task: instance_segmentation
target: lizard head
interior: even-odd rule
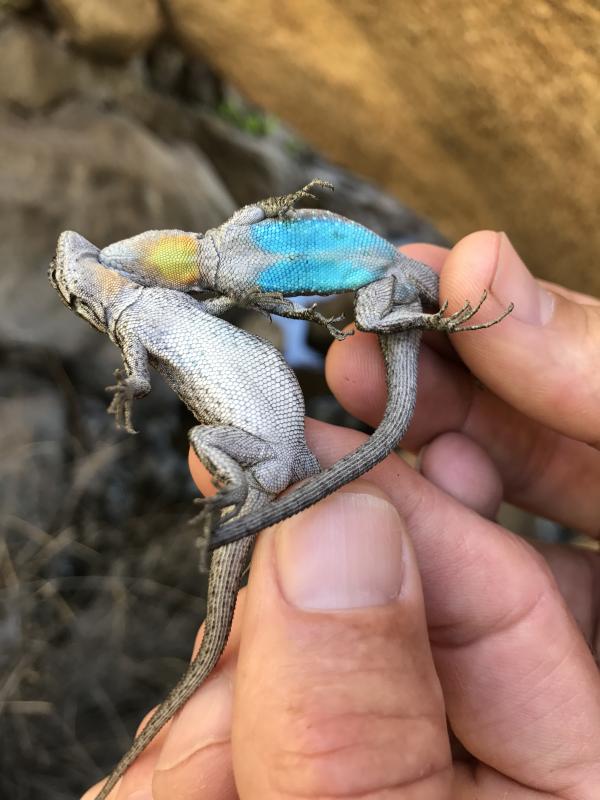
[[[150,230],[127,239],[116,242],[101,250],[99,254],[100,262],[132,281],[143,286],[158,286],[185,291],[202,288],[199,284],[199,266],[201,262],[201,243],[203,236],[199,233],[191,233],[178,230]]]
[[[48,276],[51,284],[57,291],[63,303],[98,330],[107,333],[106,296],[111,276],[102,273],[110,273],[98,261],[98,249],[81,235],[72,231],[65,231],[59,237],[55,256],[50,265]]]

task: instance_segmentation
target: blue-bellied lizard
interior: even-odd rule
[[[206,501],[202,518],[208,534],[216,522],[231,516],[243,521],[272,502],[272,498],[290,484],[306,477],[298,508],[293,502],[289,514],[294,513],[368,470],[393,448],[410,422],[416,391],[417,331],[381,338],[389,343],[390,399],[385,421],[367,444],[318,476],[318,464],[305,443],[303,426],[304,402],[294,374],[274,347],[216,317],[234,301],[223,295],[202,302],[179,290],[146,282],[144,286],[100,262],[98,249],[74,231],[61,234],[49,278],[65,304],[99,331],[108,335],[122,352],[125,370],[119,371],[109,411],[115,415],[118,423],[131,432],[131,401],[150,392],[149,364],[155,366],[202,424],[190,430],[190,442],[197,455],[222,487],[215,497]],[[205,633],[200,651],[188,669],[108,778],[97,799],[104,800],[124,771],[211,672],[227,641],[240,580],[250,558],[253,536],[222,546],[211,561]],[[311,316],[331,328],[332,322],[315,314]],[[263,296],[271,302],[288,302],[273,295]],[[281,500],[272,503],[281,518]]]
[[[427,266],[403,255],[390,243],[362,225],[328,211],[293,208],[298,199],[310,196],[312,186],[332,187],[330,183],[316,179],[292,195],[264,200],[240,209],[222,225],[203,234],[180,231],[149,231],[106,247],[99,253],[101,262],[142,285],[162,285],[188,292],[208,290],[237,303],[271,313],[318,322],[340,337],[333,320],[323,317],[314,306],[303,308],[286,297],[355,291],[355,321],[358,329],[377,333],[386,364],[388,399],[383,419],[367,444],[340,460],[331,468],[278,501],[220,527],[212,536],[211,548],[247,536],[303,510],[380,462],[405,433],[415,403],[420,330],[435,330],[449,333],[482,329],[497,323],[512,310],[512,305],[497,319],[478,325],[466,325],[484,302],[486,293],[473,308],[468,302],[457,313],[444,317],[446,303],[435,313],[424,313],[423,305],[438,306],[438,275]]]

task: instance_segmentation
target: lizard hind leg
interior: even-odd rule
[[[182,677],[158,708],[109,776],[95,800],[105,800],[121,777],[140,754],[209,676],[218,662],[228,640],[240,584],[249,563],[256,536],[252,535],[220,548],[212,554],[207,597],[207,607],[203,638],[199,650]],[[269,501],[269,495],[257,487],[251,486],[240,513],[245,513],[259,509]]]
[[[244,430],[231,426],[207,426],[199,425],[189,430],[188,437],[195,454],[211,475],[213,483],[218,490],[214,495],[197,498],[194,502],[202,508],[190,521],[198,530],[197,548],[198,546],[200,571],[205,572],[208,567],[209,544],[211,535],[217,526],[237,517],[245,506],[251,486],[266,489],[258,485],[251,473],[253,467],[273,460],[274,452],[270,444]],[[270,497],[271,493],[265,490],[266,496]]]
[[[389,334],[415,327],[414,323],[415,319],[424,316],[417,288],[411,282],[403,282],[393,275],[389,275],[358,290],[355,299],[355,318],[356,326],[359,330],[384,334]]]
[[[484,329],[495,325],[506,317],[513,309],[512,302],[502,314],[490,321],[478,324],[465,325],[481,308],[487,297],[487,290],[483,292],[477,304],[473,307],[468,301],[455,313],[445,316],[448,302],[443,302],[438,312],[432,313],[423,312],[420,298],[421,293],[416,284],[411,281],[401,281],[397,276],[389,275],[358,290],[355,301],[355,311],[356,327],[360,330],[382,334],[391,334],[409,330],[431,330],[450,334],[454,333]]]
[[[249,485],[248,469],[262,462],[273,458],[275,454],[272,446],[258,437],[234,426],[210,426],[198,425],[189,431],[188,436],[192,449],[202,464],[207,468],[218,491],[214,496],[198,498],[197,503],[208,509],[223,509],[232,507],[227,517],[237,516],[247,498]]]

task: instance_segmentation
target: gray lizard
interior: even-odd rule
[[[56,255],[49,272],[50,281],[68,307],[112,340],[121,350],[125,369],[118,370],[113,399],[108,411],[130,432],[132,400],[150,392],[149,364],[155,367],[202,424],[191,429],[188,436],[196,455],[222,487],[215,497],[204,500],[212,514],[230,508],[229,515],[244,514],[263,505],[290,484],[319,472],[319,465],[304,439],[304,402],[296,377],[274,346],[205,311],[206,305],[183,293],[160,287],[141,287],[99,263],[97,248],[75,232],[65,232],[59,238]],[[211,559],[205,632],[198,655],[114,770],[97,797],[105,799],[128,766],[211,672],[219,658],[228,638],[240,582],[249,562],[254,536],[221,548]]]
[[[415,404],[420,330],[434,330],[450,333],[487,328],[503,319],[512,309],[512,303],[500,317],[484,324],[466,325],[486,299],[486,292],[473,308],[468,301],[458,312],[445,317],[446,303],[435,313],[424,313],[423,306],[438,307],[438,275],[426,265],[405,256],[390,243],[358,223],[328,211],[293,208],[298,199],[313,196],[310,190],[315,186],[334,189],[328,182],[315,179],[297,192],[244,206],[222,225],[203,234],[176,230],[148,231],[105,247],[98,255],[102,263],[141,285],[161,285],[187,292],[210,291],[229,301],[288,317],[314,321],[326,326],[337,339],[345,336],[333,326],[337,320],[323,317],[313,305],[307,308],[289,300],[289,296],[355,292],[355,320],[357,329],[378,333],[386,367],[388,399],[383,419],[365,447],[345,457],[324,473],[279,500],[220,527],[213,534],[210,546],[214,548],[257,531],[299,512],[380,462],[405,432]]]

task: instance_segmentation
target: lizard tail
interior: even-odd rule
[[[395,447],[406,432],[412,417],[416,400],[417,364],[421,332],[416,329],[378,337],[386,365],[388,399],[381,423],[365,443],[336,462],[330,467],[286,495],[257,510],[240,516],[216,530],[211,538],[211,547],[216,548],[223,539],[229,542],[248,536],[298,513],[319,501],[342,486],[356,479],[382,461]]]
[[[120,778],[130,765],[210,674],[220,657],[227,641],[231,627],[240,581],[249,562],[255,536],[226,545],[213,554],[209,580],[205,630],[199,651],[180,680],[160,706],[111,773],[95,800],[105,800]],[[263,496],[261,505],[266,501]]]

